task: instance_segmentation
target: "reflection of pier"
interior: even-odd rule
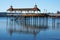
[[[31,34],[34,35],[34,40],[36,40],[36,37],[37,35],[41,30],[44,30],[47,29],[48,27],[45,26],[45,27],[42,27],[40,26],[38,27],[39,26],[27,25],[27,24],[24,24],[24,23],[20,24],[20,22],[18,23],[20,25],[19,27],[18,26],[16,27],[15,25],[13,29],[13,26],[10,26],[10,28],[8,29],[8,31],[10,33],[11,36],[13,33]],[[13,24],[16,23],[14,22]],[[20,27],[22,27],[20,28]],[[18,27],[18,28],[17,28]]]
[[[27,30],[31,29],[35,30],[33,29],[37,29],[37,30],[41,28],[41,29],[46,28],[48,27],[47,23],[46,22],[47,22],[47,18],[46,18],[42,18],[43,20],[41,20],[39,16],[37,17],[21,17],[23,16],[17,18],[15,17],[11,17],[10,22],[8,18],[7,20],[7,24],[9,24],[8,27],[12,29],[12,27],[15,31],[16,30],[16,25],[19,25],[17,27],[20,26],[22,26],[22,29],[27,28]],[[44,19],[45,19],[45,23],[44,20]]]

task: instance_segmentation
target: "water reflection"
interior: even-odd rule
[[[26,27],[23,27],[23,29],[9,29],[8,31],[11,36],[14,34],[12,33],[19,33],[26,34],[30,34],[34,35],[34,40],[36,40],[36,37],[41,30],[44,30],[48,28],[46,27],[38,27],[40,28],[36,27],[32,27],[28,26],[29,27],[24,26]]]
[[[38,22],[39,22],[39,21],[34,19],[34,20],[31,18],[29,19],[30,21],[27,20],[25,20],[29,18],[24,19],[24,20],[19,18],[16,20],[15,18],[11,18],[9,24],[9,26],[8,31],[11,36],[15,33],[19,33],[26,34],[33,34],[34,36],[34,40],[36,40],[36,37],[41,30],[44,30],[48,28],[48,26],[44,25],[46,26],[42,25],[37,25],[34,23]],[[31,22],[29,24],[26,22]],[[32,21],[36,20],[34,21],[36,22],[32,22],[31,21]],[[41,24],[41,23],[40,22],[40,24]],[[32,24],[34,25],[31,25]]]
[[[44,18],[43,17],[28,17],[26,18],[24,17],[22,18],[22,21],[21,18],[18,18],[16,19],[16,17],[14,18],[13,17],[10,17],[10,18],[9,17],[7,22],[8,25],[6,25],[6,18],[4,19],[4,18],[2,18],[0,19],[0,38],[1,40],[59,40],[60,39],[60,17],[59,18],[53,18],[51,17],[51,18],[48,18],[48,20],[46,20],[47,18],[46,17]],[[46,25],[46,21],[48,21],[47,25],[48,24],[48,26]],[[6,28],[7,28],[7,31],[6,31]],[[50,29],[50,28],[52,28]],[[44,20],[43,19],[44,19]],[[46,29],[47,29],[47,30]],[[7,33],[8,32],[8,33]]]

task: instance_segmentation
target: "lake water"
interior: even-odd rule
[[[0,17],[0,40],[60,40],[60,18],[55,18],[55,21],[54,18],[50,18],[49,16],[49,18],[37,17],[28,17],[26,18],[22,17],[15,19],[17,18],[9,17],[7,22],[7,18],[5,17]],[[22,20],[21,21],[21,19],[22,19]]]

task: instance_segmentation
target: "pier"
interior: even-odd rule
[[[13,32],[25,32],[23,31],[22,30],[20,31],[20,30],[17,30],[16,25],[18,25],[18,26],[23,26],[21,29],[27,28],[25,30],[28,30],[30,34],[30,32],[32,33],[36,31],[37,32],[36,30],[38,29],[47,29],[49,27],[49,22],[48,22],[50,17],[52,19],[52,28],[56,29],[58,24],[59,25],[59,23],[56,23],[56,19],[60,17],[60,12],[57,12],[57,13],[41,13],[41,10],[39,9],[36,4],[33,8],[13,8],[13,6],[10,7],[10,8],[7,9],[7,12],[0,12],[0,17],[6,17],[7,20],[7,22],[6,22],[7,24],[6,24],[9,28],[10,29],[10,32],[14,31]],[[33,32],[31,32],[31,29]],[[56,23],[56,24],[55,23]]]

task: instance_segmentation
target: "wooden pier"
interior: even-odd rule
[[[35,31],[35,28],[38,29],[40,28],[40,29],[43,29],[43,28],[48,28],[48,20],[49,20],[49,17],[52,18],[52,28],[56,28],[56,26],[55,26],[55,21],[57,17],[60,17],[60,12],[57,12],[57,13],[41,13],[41,10],[37,7],[37,5],[34,6],[33,8],[13,8],[13,6],[10,7],[10,8],[7,9],[8,12],[0,12],[0,17],[6,17],[7,18],[7,26],[10,27],[10,29],[15,30],[16,31],[16,24],[18,24],[20,27],[21,25],[24,26],[22,29],[26,28],[27,30],[30,30],[31,28],[34,29],[33,31]],[[28,16],[30,20],[28,20]],[[42,19],[39,19],[41,17]],[[9,20],[9,18],[11,19]],[[33,19],[34,17],[35,19]],[[34,24],[33,26],[32,24]],[[27,27],[25,27],[26,25]],[[9,22],[9,21],[11,21]],[[36,25],[36,24],[38,24]],[[30,28],[30,29],[29,29]],[[11,30],[10,30],[11,31]],[[22,31],[21,32],[22,32]],[[33,33],[33,32],[32,33]]]
[[[18,17],[16,16],[20,17],[21,16],[30,17],[34,16],[32,17],[39,17],[37,16],[42,17],[60,17],[60,12],[59,14],[57,13],[12,13],[4,12],[0,12],[0,17]]]
[[[0,13],[0,17],[13,17],[11,16],[15,17],[20,16],[31,17],[31,16],[36,17],[38,16],[43,17],[50,16],[48,14],[36,13],[37,14],[33,13]]]

